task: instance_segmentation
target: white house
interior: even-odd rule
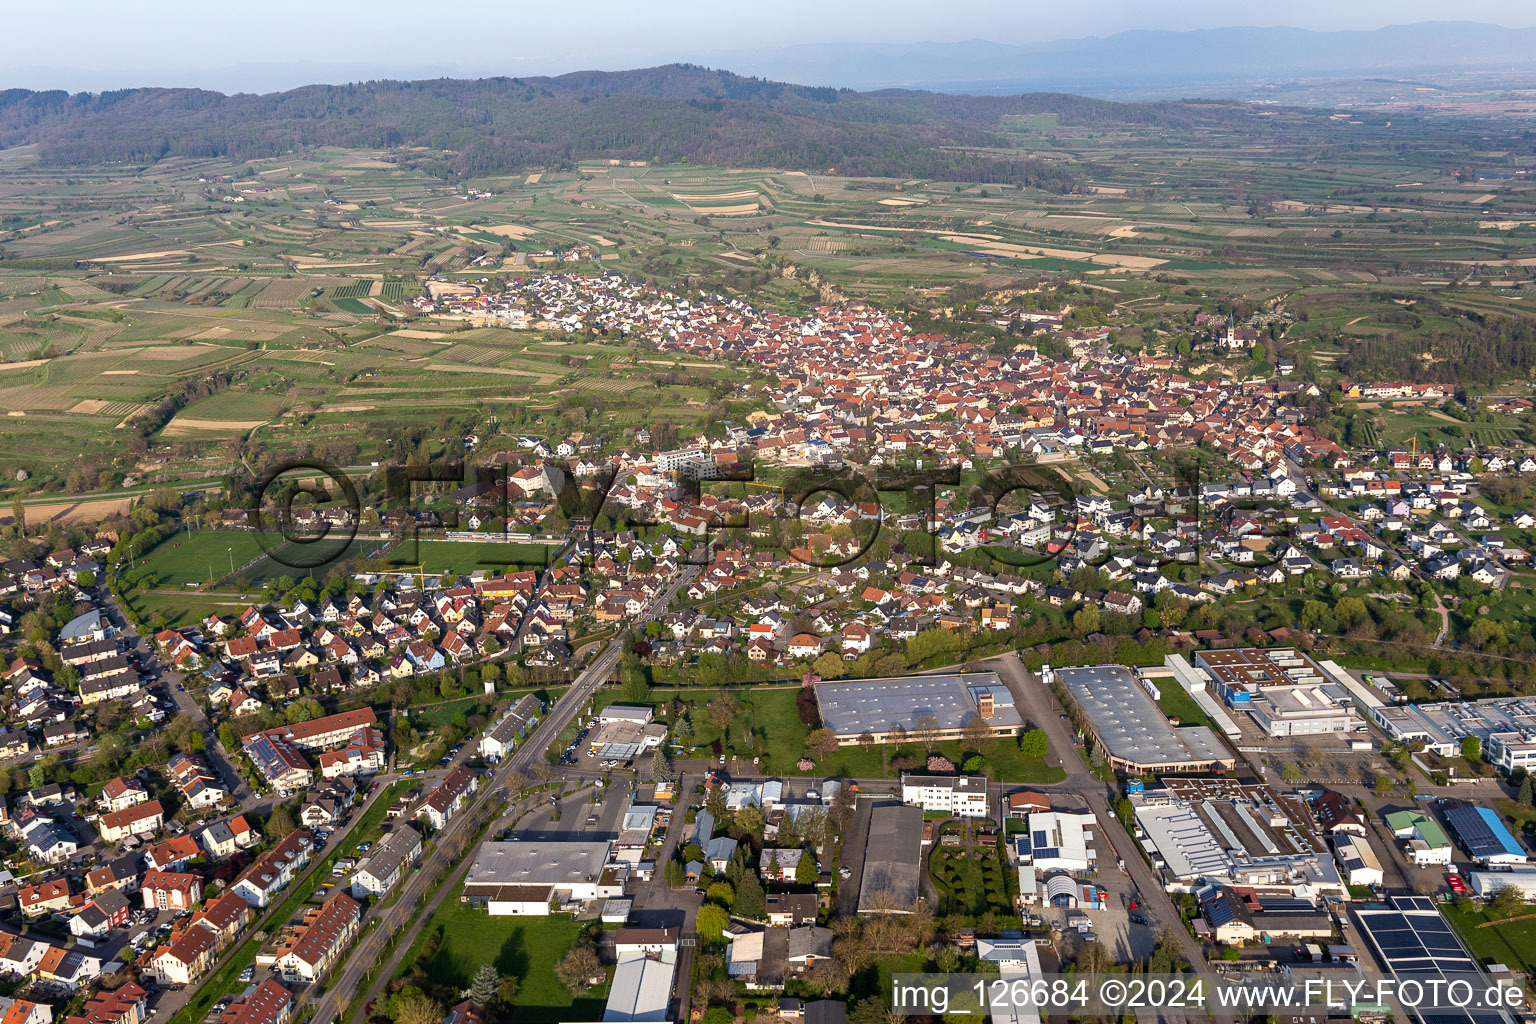
[[[947,812],[959,817],[984,817],[988,814],[987,779],[977,776],[965,776],[951,777],[902,775],[902,798],[904,803],[921,807],[925,811]]]

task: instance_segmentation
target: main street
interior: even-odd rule
[[[449,872],[450,865],[470,852],[468,841],[493,807],[504,797],[509,779],[534,767],[553,740],[580,715],[598,688],[614,674],[625,647],[622,638],[610,642],[588,665],[521,746],[497,766],[484,781],[477,799],[449,820],[416,870],[408,874],[394,903],[375,914],[378,923],[369,927],[339,972],[327,980],[325,993],[315,1002],[314,1024],[328,1024],[337,1019],[364,982],[373,981],[357,1013],[361,1017],[368,1001],[377,997],[415,934],[453,885],[457,872]],[[676,593],[696,576],[697,568],[687,567],[641,611],[640,621],[664,611]],[[391,939],[408,926],[390,963],[376,973],[372,970]],[[437,885],[442,887],[429,907],[419,908]],[[467,743],[459,758],[468,758],[473,746]]]

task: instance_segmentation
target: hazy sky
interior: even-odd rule
[[[1051,0],[971,0],[960,4],[915,0],[779,0],[761,5],[717,0],[587,0],[556,4],[479,0],[440,4],[391,0],[270,0],[258,5],[230,5],[188,0],[74,0],[64,5],[14,2],[5,12],[8,39],[48,41],[19,60],[14,49],[0,74],[0,86],[88,89],[150,84],[242,88],[294,81],[347,80],[415,72],[446,74],[534,74],[644,66],[678,60],[708,61],[745,50],[829,42],[894,43],[981,39],[1016,43],[1109,34],[1130,29],[1186,29],[1282,25],[1320,30],[1363,29],[1422,21],[1464,18],[1511,27],[1536,27],[1536,5],[1527,0],[1488,0],[1471,7],[1445,4],[1444,0],[1181,0],[1154,5],[1143,0]]]

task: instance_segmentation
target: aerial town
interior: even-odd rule
[[[1536,25],[1410,24],[1371,0],[1348,35],[1308,13],[1299,29],[1192,31],[1167,12],[1145,13],[1161,42],[1106,4],[1058,12],[1066,37],[985,1],[996,42],[943,44],[933,11],[880,12],[905,51],[845,43],[842,8],[758,11],[753,62],[682,19],[600,1],[594,22],[633,38],[622,53],[564,10],[508,12],[470,0],[451,61],[442,40],[337,1],[355,64],[321,63],[261,17],[242,16],[241,45],[280,62],[201,67],[192,56],[230,51],[197,11],[83,16],[54,67],[17,67],[0,91],[0,1024],[863,1024],[1109,1020],[1517,1024],[1536,1013],[1536,161]],[[830,26],[771,47],[788,14]],[[117,71],[117,38],[163,72]],[[41,35],[33,10],[16,11],[17,38]],[[744,74],[703,66],[736,52]]]

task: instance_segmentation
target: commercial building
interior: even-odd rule
[[[1442,813],[1457,839],[1472,859],[1484,866],[1504,866],[1529,863],[1529,857],[1495,812],[1485,807],[1464,803],[1444,806]]]
[[[920,895],[920,874],[923,813],[920,808],[908,805],[882,804],[872,808],[869,820],[857,913],[911,913]]]
[[[656,954],[631,955],[619,961],[614,973],[603,1017],[604,1024],[632,1024],[636,1022],[663,1022],[671,1020],[669,1009],[676,966],[676,952],[664,950]]]
[[[601,723],[593,732],[588,741],[588,751],[594,757],[606,760],[630,761],[646,751],[658,748],[664,743],[667,735],[667,726],[657,723],[642,724],[624,720]]]
[[[988,815],[987,778],[979,776],[923,776],[903,775],[901,779],[903,803],[920,807],[926,812],[948,813],[960,817],[982,818]]]
[[[1043,669],[1041,675],[1047,686],[1059,681],[1084,715],[1095,742],[1104,749],[1111,767],[1132,774],[1167,774],[1230,769],[1235,759],[1212,730],[1203,726],[1172,727],[1146,687],[1131,670],[1117,664],[1077,668]]]
[[[1347,884],[1373,886],[1382,884],[1384,877],[1381,862],[1374,849],[1366,838],[1352,833],[1335,833],[1335,853]]]
[[[1429,750],[1442,756],[1452,756],[1460,752],[1463,740],[1475,736],[1481,743],[1484,756],[1506,772],[1518,767],[1536,770],[1536,697],[1501,697],[1470,701],[1452,701],[1424,704],[1384,705],[1370,709],[1371,716],[1390,738],[1399,742],[1422,741]]]
[[[466,878],[462,899],[467,904],[485,907],[492,916],[535,916],[548,914],[550,903],[613,898],[623,894],[627,870],[610,862],[611,844],[606,841],[524,840],[483,843]]]
[[[1427,815],[1417,810],[1404,810],[1388,813],[1385,818],[1387,825],[1397,839],[1404,841],[1404,854],[1416,866],[1447,865],[1451,863],[1452,848],[1449,840],[1442,828]]]
[[[866,732],[878,743],[890,742],[893,737],[930,736],[936,740],[959,739],[968,723],[979,720],[995,734],[1015,734],[1024,724],[1008,689],[994,672],[911,676],[816,683],[814,688],[822,722],[843,745],[855,744]]]
[[[1290,895],[1300,886],[1316,894],[1348,897],[1344,881],[1320,839],[1309,832],[1305,807],[1288,805],[1269,787],[1241,784],[1228,780],[1191,780],[1174,782],[1130,796],[1137,827],[1137,837],[1169,891],[1196,891],[1206,884],[1246,887],[1265,895]]]
[[[1094,837],[1097,821],[1091,810],[1077,812],[1059,811],[1034,812],[1028,816],[1024,832],[1013,837],[1013,851],[1020,870],[1020,892],[1033,889],[1035,873],[1068,872],[1083,872],[1097,870],[1097,857]]]

